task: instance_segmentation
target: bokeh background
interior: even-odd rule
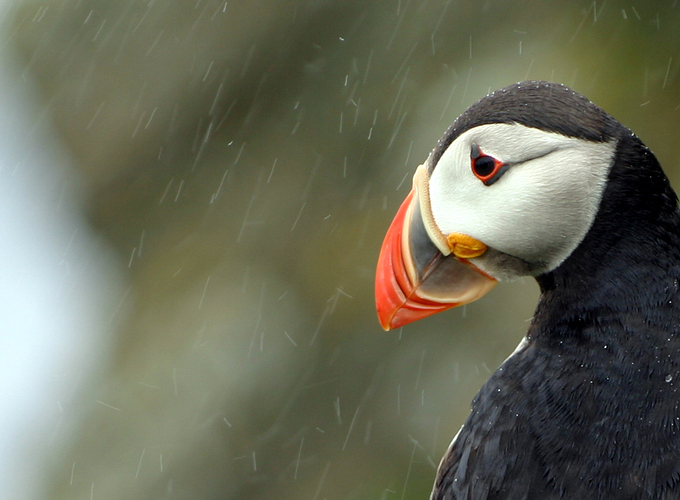
[[[680,8],[677,1],[411,0],[25,0],[0,6],[0,237],[3,325],[0,331],[0,470],[2,498],[53,499],[427,499],[438,461],[468,413],[471,397],[522,338],[539,292],[532,279],[502,285],[478,302],[385,334],[374,314],[373,274],[383,234],[410,186],[412,173],[455,117],[487,92],[526,78],[559,81],[579,90],[635,131],[654,150],[675,185],[680,186],[677,146],[680,135]]]

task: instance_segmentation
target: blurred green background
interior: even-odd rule
[[[675,185],[680,185],[677,149],[680,111],[680,8],[675,1],[234,0],[57,0],[19,2],[4,19],[4,51],[11,53],[21,77],[35,86],[36,116],[49,121],[71,160],[85,200],[80,204],[94,233],[117,254],[116,272],[125,284],[110,300],[117,327],[103,342],[98,372],[88,373],[68,411],[75,428],[50,456],[46,499],[427,499],[438,462],[466,416],[475,392],[522,338],[539,292],[532,279],[501,285],[480,301],[392,332],[382,332],[374,312],[373,275],[381,241],[395,211],[410,188],[411,175],[456,116],[489,91],[527,78],[563,82],[590,98],[636,132],[656,154]]]

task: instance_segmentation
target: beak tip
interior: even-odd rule
[[[382,317],[381,317],[379,312],[378,317],[381,326],[383,330],[387,332],[403,326],[403,324],[395,324],[395,320],[396,319],[387,317],[388,318]]]
[[[384,331],[388,331],[393,328],[392,321],[393,323],[394,312],[397,308],[397,306],[390,302],[386,302],[382,296],[376,293],[376,310],[379,322]]]

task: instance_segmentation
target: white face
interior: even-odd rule
[[[456,232],[467,234],[494,249],[531,264],[532,274],[536,275],[556,268],[580,243],[590,228],[597,212],[616,147],[615,142],[595,143],[516,124],[489,124],[473,128],[460,135],[446,150],[435,167],[429,182],[430,203],[435,222],[444,235]],[[511,166],[496,182],[488,186],[473,174],[471,163],[471,150],[474,143],[483,153]],[[471,260],[481,269],[499,279],[515,277],[497,268],[492,257],[486,254]]]

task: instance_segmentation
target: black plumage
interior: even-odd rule
[[[495,372],[473,401],[471,413],[441,464],[432,495],[434,500],[667,499],[680,498],[680,267],[680,215],[675,194],[653,153],[630,131],[587,99],[562,86],[542,82],[522,83],[494,93],[473,106],[457,120],[431,154],[430,169],[435,169],[443,151],[464,131],[484,123],[516,123],[594,142],[616,141],[615,156],[593,225],[575,251],[553,271],[536,277],[542,292],[527,337],[528,343]]]

